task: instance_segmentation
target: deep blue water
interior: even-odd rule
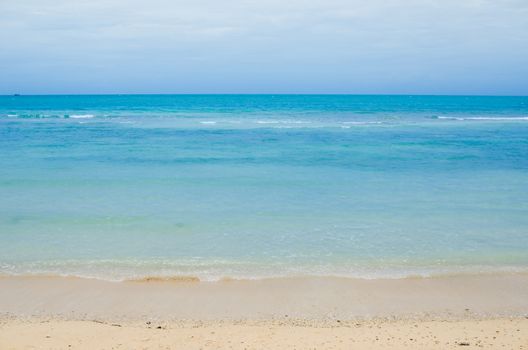
[[[0,96],[0,273],[31,273],[64,274],[119,279],[158,275],[191,275],[206,279],[225,277],[256,277],[294,275],[341,275],[361,277],[402,276],[421,274],[523,270],[528,269],[528,97],[281,95],[111,95],[103,96]]]

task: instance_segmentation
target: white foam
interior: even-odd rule
[[[259,124],[311,124],[311,122],[310,121],[294,120],[257,120],[256,123]]]
[[[470,118],[466,118],[466,120],[527,120],[528,122],[528,117],[474,117]]]
[[[280,122],[278,121],[269,121],[263,120],[259,120],[255,123],[260,124],[277,124]]]
[[[348,122],[343,122],[343,124],[360,125],[378,124],[382,124],[382,122],[380,121],[346,121]]]
[[[200,124],[209,125],[213,125],[218,123],[215,121],[201,121]]]
[[[440,119],[449,120],[458,120],[462,121],[467,120],[469,121],[474,120],[479,120],[500,121],[528,121],[528,117],[451,117],[439,116],[436,118]]]
[[[69,118],[76,119],[83,119],[94,118],[95,116],[91,114],[85,114],[81,115],[70,115]]]
[[[311,124],[311,122],[309,121],[293,120],[288,120],[290,121],[285,121],[286,123],[297,124]]]

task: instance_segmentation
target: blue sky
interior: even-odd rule
[[[6,0],[0,2],[0,94],[95,93],[361,93],[466,94],[528,94],[528,1],[524,0],[303,0],[269,0],[263,1],[223,0],[155,0],[143,1],[91,0]]]

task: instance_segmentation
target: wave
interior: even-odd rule
[[[449,120],[470,121],[474,120],[479,121],[528,121],[528,117],[454,117],[440,116],[436,116],[435,119]]]
[[[37,113],[31,114],[33,113],[22,114],[10,113],[8,114],[0,115],[0,117],[14,118],[19,119],[88,119],[93,118],[96,116],[92,114],[74,114],[70,115],[66,114],[53,114]]]
[[[345,121],[347,122],[342,122],[342,124],[351,125],[376,125],[383,124],[383,122],[381,121]]]
[[[0,117],[14,118],[19,119],[55,119],[66,118],[66,116],[53,114],[38,114],[40,113],[32,114],[24,114],[8,113],[10,114],[6,114],[0,115]]]
[[[13,277],[20,278],[57,278],[80,279],[96,280],[112,282],[153,283],[185,283],[216,282],[251,281],[261,281],[275,279],[330,278],[350,279],[361,280],[407,280],[426,279],[447,278],[465,276],[477,276],[508,275],[512,276],[519,275],[528,275],[528,269],[525,267],[515,267],[509,266],[501,268],[475,269],[444,269],[424,271],[411,271],[395,273],[376,273],[372,274],[358,273],[344,273],[328,271],[324,273],[319,272],[309,272],[262,274],[254,274],[202,276],[182,274],[154,275],[147,274],[138,276],[125,276],[118,278],[97,274],[68,273],[46,272],[23,272],[17,273],[0,271],[0,279]]]
[[[313,123],[311,121],[293,120],[257,120],[256,123],[259,124],[309,124]]]
[[[82,114],[77,115],[69,115],[68,118],[75,119],[87,119],[96,117],[92,114]]]
[[[442,266],[432,264],[424,265],[416,264],[392,266],[382,266],[367,264],[305,264],[297,265],[285,263],[280,263],[271,265],[248,261],[229,261],[212,259],[204,261],[191,259],[179,261],[165,260],[153,261],[131,260],[95,260],[79,261],[75,260],[59,261],[35,261],[23,263],[0,263],[0,277],[7,276],[46,277],[50,276],[83,278],[105,280],[117,282],[123,281],[146,282],[209,282],[231,280],[259,280],[273,278],[312,277],[335,277],[369,279],[429,278],[450,275],[468,274],[473,275],[503,273],[511,274],[528,273],[528,266],[522,264],[489,265],[485,264],[447,264]]]
[[[269,121],[259,120],[255,122],[258,124],[277,124],[280,122],[278,121]]]
[[[137,282],[199,282],[201,281],[199,277],[193,276],[185,276],[181,275],[183,276],[149,276],[138,278],[127,279],[124,281]]]

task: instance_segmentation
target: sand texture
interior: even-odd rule
[[[294,321],[253,323],[249,321],[196,323],[192,322],[139,324],[131,325],[98,323],[101,321],[62,321],[52,320],[40,321],[34,320],[30,321],[12,320],[0,325],[0,349],[140,349],[400,349],[528,349],[528,319],[493,319],[488,320],[442,321],[386,321],[374,320],[359,322],[337,322],[333,323]]]
[[[109,282],[87,279],[47,277],[0,277],[0,349],[302,349],[528,349],[528,274],[504,274],[499,275],[461,276],[391,280],[361,280],[341,278],[291,278],[249,281],[200,282],[192,280],[152,280],[137,282]]]

